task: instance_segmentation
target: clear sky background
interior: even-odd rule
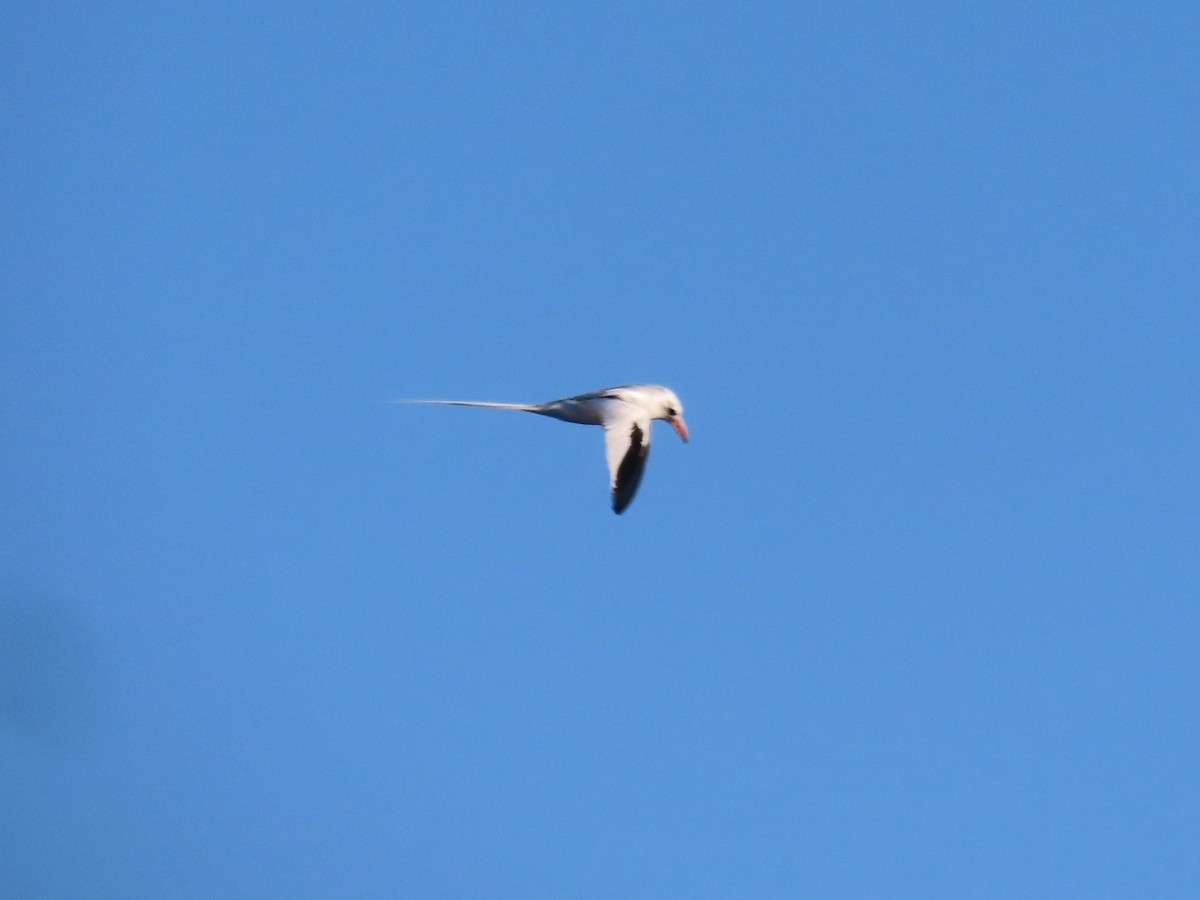
[[[1200,11],[1191,3],[641,3],[9,3],[2,20],[0,381],[0,894],[6,897],[1200,897],[1200,406]],[[537,401],[638,380],[668,384],[683,397],[693,440],[686,447],[660,422],[641,494],[623,517],[611,514],[600,430],[506,412],[386,405],[395,396]]]

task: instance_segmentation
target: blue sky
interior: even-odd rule
[[[3,195],[0,441],[0,892],[12,897],[799,897],[1197,896],[1200,596],[1200,355],[1200,15],[1193,4],[200,4],[115,3],[90,8],[13,4],[1,30]],[[533,402],[638,380],[668,384],[683,397],[693,441],[685,447],[661,424],[640,495],[623,517],[611,514],[599,430],[490,410],[391,406],[380,401],[415,395]]]

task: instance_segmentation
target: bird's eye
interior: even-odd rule
[[[669,416],[674,417],[678,415],[677,410],[673,407],[667,407],[666,411]]]

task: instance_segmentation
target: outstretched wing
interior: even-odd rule
[[[621,514],[632,500],[640,484],[649,450],[650,440],[650,419],[645,410],[633,404],[625,403],[613,403],[610,408],[614,414],[604,422],[608,465],[610,473],[613,512]]]

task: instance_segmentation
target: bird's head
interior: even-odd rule
[[[685,443],[689,441],[689,433],[683,417],[683,406],[676,394],[668,388],[662,388],[663,393],[661,399],[661,410],[655,418],[665,419],[674,429]]]

